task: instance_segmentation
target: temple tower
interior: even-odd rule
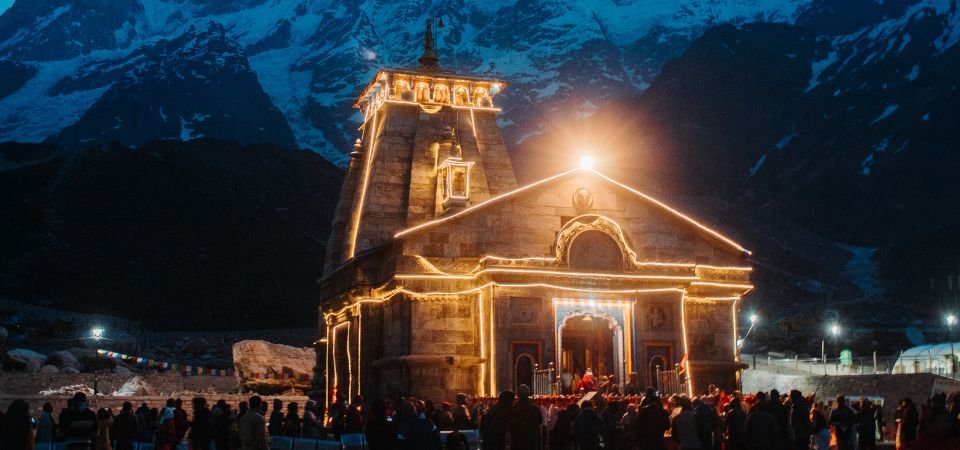
[[[328,275],[358,254],[389,243],[397,232],[435,218],[450,214],[516,188],[516,178],[496,121],[500,109],[495,106],[494,98],[506,84],[495,79],[466,75],[440,69],[428,20],[425,34],[424,51],[416,68],[383,69],[377,73],[353,105],[364,113],[361,138],[355,143],[336,212],[327,252],[324,274]]]

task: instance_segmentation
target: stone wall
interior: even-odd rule
[[[744,392],[768,391],[775,388],[782,393],[787,393],[792,389],[798,389],[806,395],[815,394],[819,400],[827,400],[832,399],[841,394],[854,401],[858,401],[862,397],[880,397],[884,399],[883,412],[888,424],[892,423],[897,403],[903,398],[910,398],[918,405],[922,405],[935,392],[947,392],[960,391],[960,381],[933,374],[892,374],[837,376],[821,376],[772,374],[765,371],[748,369],[743,371],[741,377]]]
[[[92,389],[94,384],[94,374],[89,373],[67,374],[56,374],[0,372],[0,396],[12,397],[38,395],[42,391],[77,385],[84,385]],[[159,395],[169,395],[187,392],[210,392],[226,394],[239,391],[238,377],[184,376],[172,373],[152,373],[139,377]],[[125,383],[134,377],[132,375],[102,374],[96,377],[99,392],[110,394],[115,392]]]

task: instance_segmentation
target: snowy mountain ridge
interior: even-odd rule
[[[508,142],[537,131],[539,112],[572,102],[583,114],[608,98],[645,89],[659,71],[659,66],[680,52],[705,29],[719,22],[794,21],[808,0],[637,1],[510,1],[479,4],[470,2],[398,2],[323,0],[238,0],[224,3],[198,0],[112,0],[107,8],[97,8],[88,0],[69,2],[50,0],[20,0],[0,17],[0,56],[36,67],[38,73],[12,94],[0,100],[0,140],[41,141],[77,121],[117,80],[105,76],[95,83],[87,72],[108,70],[112,66],[129,66],[131,59],[162,40],[174,40],[194,29],[205,29],[210,22],[221,24],[227,35],[243,49],[261,85],[292,126],[297,145],[317,151],[335,162],[344,163],[343,145],[350,140],[358,120],[349,106],[358,90],[379,67],[411,65],[419,53],[424,17],[440,14],[446,23],[438,39],[443,67],[506,77],[512,84],[502,100]],[[65,91],[56,88],[74,78],[88,78],[85,88]],[[585,57],[597,62],[591,67],[576,67],[572,63]],[[651,56],[644,48],[652,46],[663,48]],[[191,117],[195,111],[178,111],[179,116]]]

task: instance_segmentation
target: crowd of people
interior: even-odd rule
[[[517,392],[504,391],[495,399],[482,399],[461,394],[448,404],[406,396],[391,400],[376,399],[367,404],[362,397],[332,401],[328,415],[317,402],[307,400],[301,415],[299,403],[274,400],[272,408],[257,395],[233,408],[222,399],[210,407],[204,397],[193,398],[191,414],[186,412],[180,399],[169,399],[163,408],[150,408],[145,402],[137,408],[127,401],[117,413],[105,408],[92,411],[83,392],[75,395],[55,418],[52,404],[45,403],[39,417],[31,417],[29,403],[15,399],[0,418],[0,450],[35,450],[37,443],[64,442],[67,449],[134,450],[136,442],[150,442],[156,450],[172,450],[185,441],[192,450],[269,450],[271,437],[335,439],[348,435],[365,437],[365,447],[374,450],[465,450],[470,448],[525,450],[667,450],[872,450],[889,434],[899,450],[960,450],[960,392],[949,397],[939,392],[918,407],[909,398],[900,401],[890,424],[885,421],[880,406],[867,398],[851,401],[841,396],[824,403],[795,390],[783,395],[775,390],[748,395],[714,392],[692,398],[682,395],[662,396],[650,387],[639,395],[531,397],[529,388],[521,385]]]
[[[5,414],[0,411],[0,450],[34,450],[38,443],[63,442],[68,449],[117,450],[133,450],[138,442],[154,443],[156,450],[174,450],[181,442],[188,442],[191,450],[265,450],[269,448],[268,436],[318,438],[323,437],[324,426],[322,408],[317,402],[307,400],[301,417],[296,401],[285,405],[279,400],[274,401],[274,411],[269,420],[264,419],[269,407],[258,395],[239,403],[235,409],[224,400],[219,400],[211,407],[203,396],[192,399],[192,415],[187,413],[181,399],[168,399],[162,408],[150,407],[144,402],[136,408],[129,402],[125,402],[119,411],[101,408],[95,412],[90,407],[86,394],[80,392],[68,401],[66,407],[55,416],[52,403],[45,403],[39,417],[31,417],[29,404],[23,400],[12,400]]]

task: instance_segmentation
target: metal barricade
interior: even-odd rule
[[[688,394],[687,378],[680,367],[670,370],[661,370],[658,365],[656,372],[658,384],[657,387],[661,395],[684,394]]]
[[[555,370],[554,365],[551,361],[545,369],[541,369],[538,364],[534,364],[534,373],[532,390],[534,396],[556,395],[559,391],[558,387],[555,381]]]

